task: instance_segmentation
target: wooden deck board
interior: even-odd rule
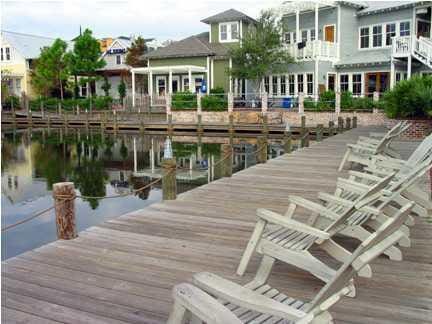
[[[333,191],[337,177],[346,174],[335,172],[348,143],[354,142],[358,135],[367,134],[372,128],[362,128],[343,133],[307,148],[272,160],[235,174],[232,178],[224,178],[180,195],[176,201],[157,203],[145,209],[130,213],[88,229],[71,241],[58,241],[2,262],[2,323],[164,323],[172,305],[171,289],[174,284],[190,280],[194,272],[211,271],[241,283],[251,280],[258,265],[259,256],[254,257],[244,277],[236,277],[235,271],[256,219],[255,209],[261,207],[284,213],[288,195],[299,195],[314,199],[318,191]],[[432,224],[418,218],[412,233],[412,248],[402,248],[405,261],[395,262],[382,257],[372,263],[373,279],[357,279],[358,295],[355,299],[345,298],[331,309],[337,323],[432,323],[432,251],[430,247]],[[310,298],[323,284],[309,274],[282,263],[277,263],[269,281],[292,296],[304,299]],[[397,142],[396,146],[405,157],[416,148],[417,142]],[[346,238],[337,239],[350,250],[356,246],[356,242]],[[322,251],[315,251],[319,258],[328,258]],[[299,218],[306,217],[307,213],[300,213]]]

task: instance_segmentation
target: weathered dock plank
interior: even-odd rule
[[[250,280],[259,263],[259,256],[254,257],[244,277],[236,277],[235,271],[256,219],[255,210],[259,206],[283,213],[288,204],[287,196],[295,194],[314,199],[318,191],[333,191],[337,177],[343,174],[335,171],[345,150],[345,144],[356,140],[357,136],[367,134],[371,128],[359,128],[327,139],[321,143],[272,160],[180,195],[177,200],[159,203],[106,222],[80,233],[78,238],[70,241],[58,241],[2,262],[2,323],[164,323],[171,307],[171,289],[174,284],[190,280],[193,272],[210,271],[239,282]],[[412,248],[402,248],[405,261],[397,262],[381,257],[372,264],[373,279],[358,278],[358,297],[342,299],[331,311],[337,323],[432,323],[432,253],[430,247],[432,224],[417,218],[417,223],[412,229]],[[277,263],[270,281],[294,297],[309,298],[323,284],[312,276],[289,265]],[[398,142],[397,147],[405,157],[416,148],[417,142]],[[354,248],[357,242],[341,237],[340,242],[348,248]],[[315,251],[321,258],[328,258],[322,251]]]

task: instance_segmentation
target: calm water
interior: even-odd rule
[[[1,214],[2,228],[32,215],[36,212],[53,205],[52,186],[55,182],[70,181],[74,182],[78,194],[89,196],[106,196],[124,193],[143,186],[161,175],[160,165],[163,155],[164,136],[146,136],[119,134],[115,137],[104,134],[73,130],[63,131],[26,131],[2,133],[2,170]],[[208,169],[217,179],[219,170],[214,164],[221,158],[221,143],[227,143],[227,139],[208,138],[174,137],[172,147],[180,169],[177,173],[179,193],[208,182]],[[88,200],[76,199],[77,226],[79,231],[134,210],[140,209],[161,200],[160,183],[136,195],[130,195],[116,199]],[[2,233],[2,260],[9,258],[57,239],[53,210],[44,215]],[[255,156],[249,153],[257,149],[254,140],[238,140],[234,147],[234,169],[239,170],[255,164]],[[269,154],[274,157],[282,153],[281,144],[273,143],[269,149]]]

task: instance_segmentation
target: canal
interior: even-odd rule
[[[160,176],[166,135],[145,135],[121,133],[112,135],[80,130],[69,129],[65,130],[15,130],[2,133],[1,177],[2,175],[1,208],[2,228],[27,218],[39,211],[53,205],[52,186],[55,182],[70,181],[74,183],[78,194],[84,196],[109,196],[122,194],[126,196],[113,199],[77,199],[75,205],[78,231],[160,201],[162,197],[160,181],[152,187],[134,194],[133,189],[141,188]],[[220,177],[221,145],[229,143],[229,138],[218,137],[172,136],[172,149],[177,162],[177,194],[214,180]],[[54,212],[50,211],[42,216],[2,232],[2,261],[55,240],[56,234]],[[235,138],[233,142],[233,171],[235,172],[256,164],[257,140],[252,138]],[[283,154],[283,147],[280,141],[269,140],[268,159]]]

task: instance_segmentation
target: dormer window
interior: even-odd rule
[[[219,41],[222,42],[235,42],[239,40],[239,23],[237,22],[228,22],[226,23],[220,23],[219,26]]]
[[[116,55],[116,64],[119,65],[121,64],[121,55]]]

